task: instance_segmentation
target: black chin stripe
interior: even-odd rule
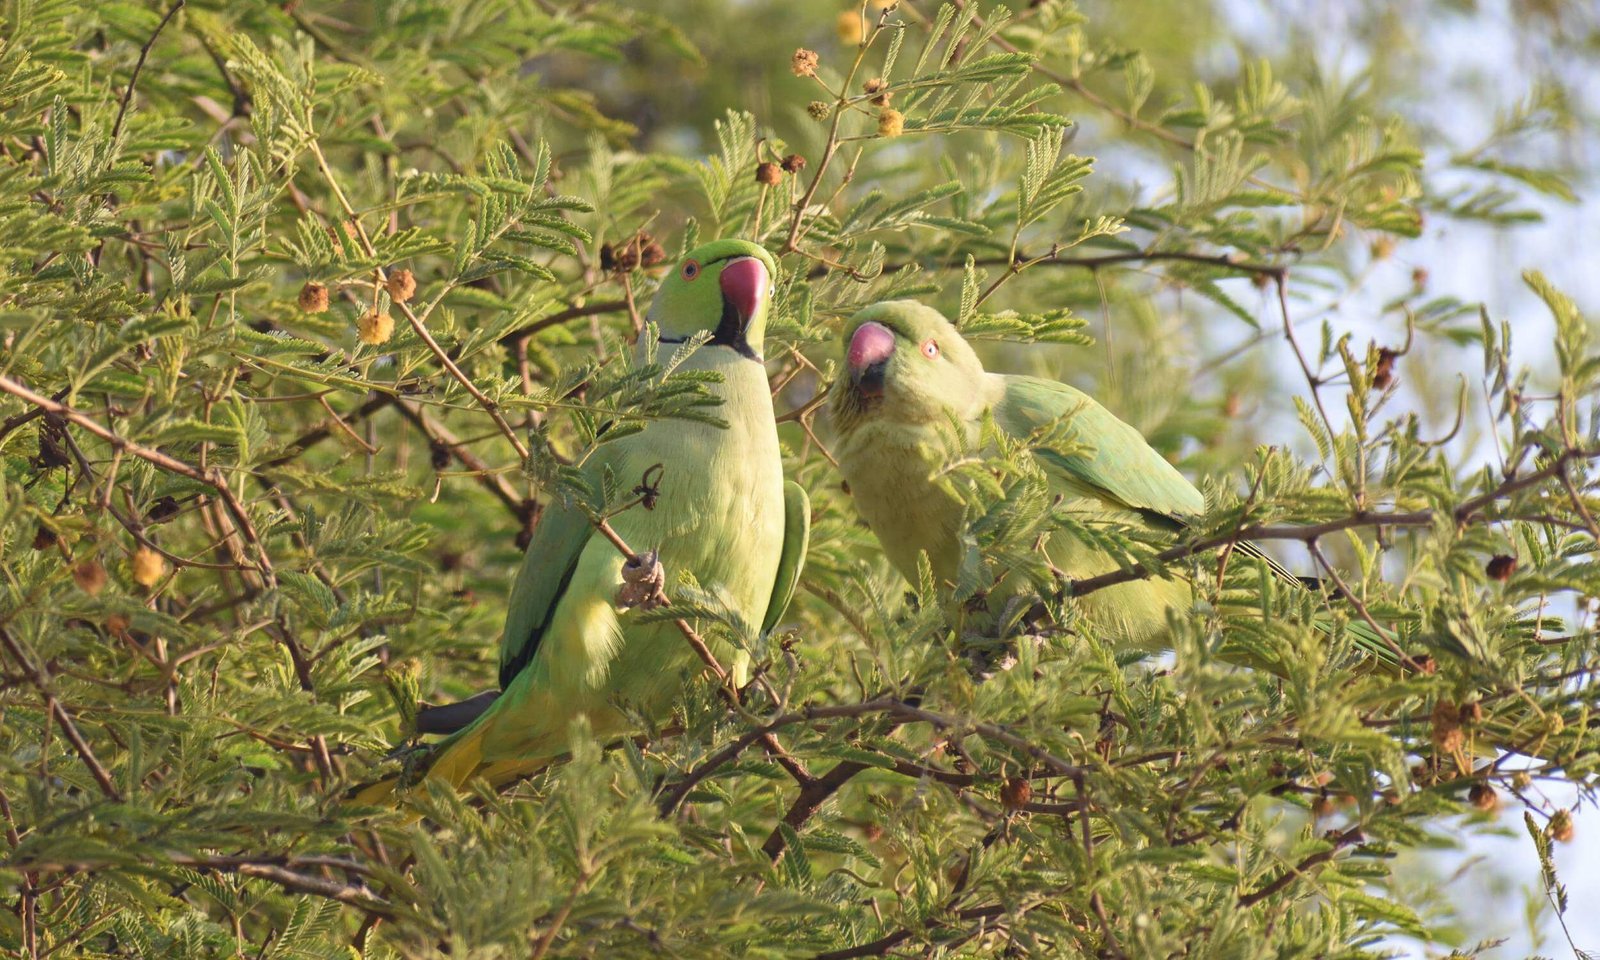
[[[706,342],[705,346],[721,346],[730,348],[743,357],[759,362],[764,362],[764,357],[752,350],[746,342],[730,343],[717,340],[714,335],[712,340]],[[682,344],[687,342],[686,338],[664,338],[659,338],[658,342],[665,344]]]
[[[745,336],[744,324],[739,316],[737,309],[724,297],[722,303],[722,311],[719,323],[709,343],[715,345],[731,347],[742,356],[753,359],[760,359],[750,347]]]

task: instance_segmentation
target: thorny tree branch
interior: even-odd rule
[[[327,869],[362,875],[371,874],[371,868],[355,860],[326,856],[197,856],[186,854],[174,854],[164,859],[166,864],[202,872],[230,873],[271,882],[288,891],[323,897],[380,917],[393,918],[401,912],[396,905],[372,894],[365,886],[350,885],[301,872],[304,868]],[[41,874],[72,874],[90,872],[116,866],[116,862],[104,860],[76,861],[23,861],[3,864],[8,869],[26,870]]]
[[[1031,257],[1019,252],[1015,259],[1008,257],[974,258],[974,266],[1049,266],[1090,270],[1122,265],[1150,262],[1179,262],[1207,266],[1243,274],[1275,278],[1287,276],[1287,265],[1261,263],[1241,260],[1229,253],[1211,254],[1172,250],[1148,250],[1080,257],[1067,257],[1059,255],[1066,247],[1057,245],[1045,254]],[[913,260],[884,265],[882,273],[888,274],[912,265]],[[946,269],[963,269],[966,263],[965,259],[941,264]],[[830,268],[820,265],[809,273],[813,278],[825,275]]]
[[[186,0],[177,0],[159,22],[148,39],[142,47],[121,100],[111,131],[111,138],[114,142],[119,135],[134,94],[137,82],[151,50],[161,33],[172,19],[185,5]]]
[[[394,301],[393,305],[398,308],[407,319],[413,330],[444,368],[488,414],[516,451],[521,461],[526,461],[530,454],[526,445],[507,421],[498,404],[487,396],[459,367],[433,337],[424,323],[428,311],[419,316],[406,302]],[[310,139],[308,146],[342,211],[367,255],[376,258],[377,251],[316,140]],[[387,281],[387,273],[381,267],[375,270],[379,284]]]
[[[85,766],[108,799],[119,803],[123,798],[110,774],[99,761],[78,729],[70,712],[57,700],[41,670],[31,663],[5,626],[0,626],[0,642],[19,669],[44,699],[48,712],[58,724]]]
[[[36,393],[10,378],[0,375],[0,389],[94,434],[124,454],[131,454],[169,472],[183,476],[212,488],[223,502],[245,540],[250,543],[256,555],[257,566],[269,584],[275,583],[271,560],[247,512],[229,485],[221,470],[214,467],[204,470],[156,450],[132,442],[87,416],[61,403]]]
[[[575,319],[605,314],[626,312],[629,308],[629,303],[623,299],[613,301],[599,301],[579,306],[570,307],[544,317],[502,335],[497,342],[504,346],[510,347],[544,330]]]
[[[1431,509],[1393,513],[1360,511],[1339,519],[1309,525],[1254,525],[1174,547],[1156,554],[1148,564],[1143,563],[1104,574],[1070,581],[1071,595],[1080,596],[1113,586],[1158,575],[1167,563],[1226,546],[1237,541],[1294,540],[1310,543],[1327,534],[1349,529],[1376,527],[1429,527],[1444,516],[1461,525],[1472,523],[1490,505],[1519,491],[1557,477],[1571,461],[1600,459],[1600,449],[1573,448],[1564,451],[1543,468],[1521,477],[1509,478],[1490,491],[1465,501],[1451,511]]]

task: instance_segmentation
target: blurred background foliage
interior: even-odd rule
[[[1593,233],[1600,18],[1590,3],[1044,2],[1001,4],[518,0],[321,3],[8,1],[0,5],[0,557],[1,946],[24,956],[1375,956],[1398,947],[1471,955],[1483,936],[1584,930],[1553,867],[1551,841],[1573,841],[1600,755],[1590,728],[1597,373],[1582,305],[1600,293],[1579,252]],[[805,587],[783,631],[750,642],[776,690],[734,716],[705,684],[629,744],[597,745],[575,728],[572,759],[503,795],[424,796],[421,826],[346,807],[344,790],[383,771],[417,698],[438,703],[491,686],[505,588],[561,464],[593,443],[592,409],[649,423],[693,408],[642,383],[624,359],[662,263],[714,234],[759,238],[784,264],[768,351],[789,472],[810,489],[817,512]],[[816,401],[835,371],[841,318],[886,296],[920,296],[959,318],[992,369],[1057,376],[1091,391],[1206,487],[1214,507],[1197,539],[1255,526],[1296,570],[1338,577],[1357,602],[1281,596],[1246,562],[1209,589],[1254,609],[1207,605],[1172,626],[1173,653],[1148,661],[1098,642],[1063,594],[1047,595],[1048,626],[1004,636],[1006,670],[972,652],[959,592],[910,602],[838,485]],[[1524,921],[1491,916],[1421,852],[1503,822],[1539,871]],[[993,564],[1028,565],[1027,453],[984,462],[1017,481],[963,486]],[[1383,674],[1310,626],[1324,606],[1342,619],[1374,616],[1422,669]],[[1277,673],[1234,669],[1213,656],[1221,642],[1249,643]],[[769,723],[803,776],[748,746]],[[1519,911],[1494,861],[1464,868]],[[817,53],[816,78],[796,75],[796,48]]]

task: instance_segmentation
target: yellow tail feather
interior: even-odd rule
[[[483,762],[483,730],[469,730],[444,747],[430,765],[423,779],[447,784],[458,790],[472,779],[481,778],[497,788],[534,773],[549,763],[549,758],[523,758]],[[400,775],[395,775],[357,788],[349,795],[349,801],[354,805],[400,807],[408,790],[400,786]]]

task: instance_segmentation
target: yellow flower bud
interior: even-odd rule
[[[394,320],[389,314],[370,311],[358,318],[358,337],[362,343],[370,345],[380,345],[391,339],[394,329]]]
[[[148,547],[140,547],[132,556],[130,564],[132,576],[135,582],[146,588],[153,588],[161,579],[165,573],[165,561],[158,552]]]
[[[865,34],[861,16],[855,9],[842,12],[837,18],[836,27],[840,43],[847,45],[856,45],[861,43]]]

